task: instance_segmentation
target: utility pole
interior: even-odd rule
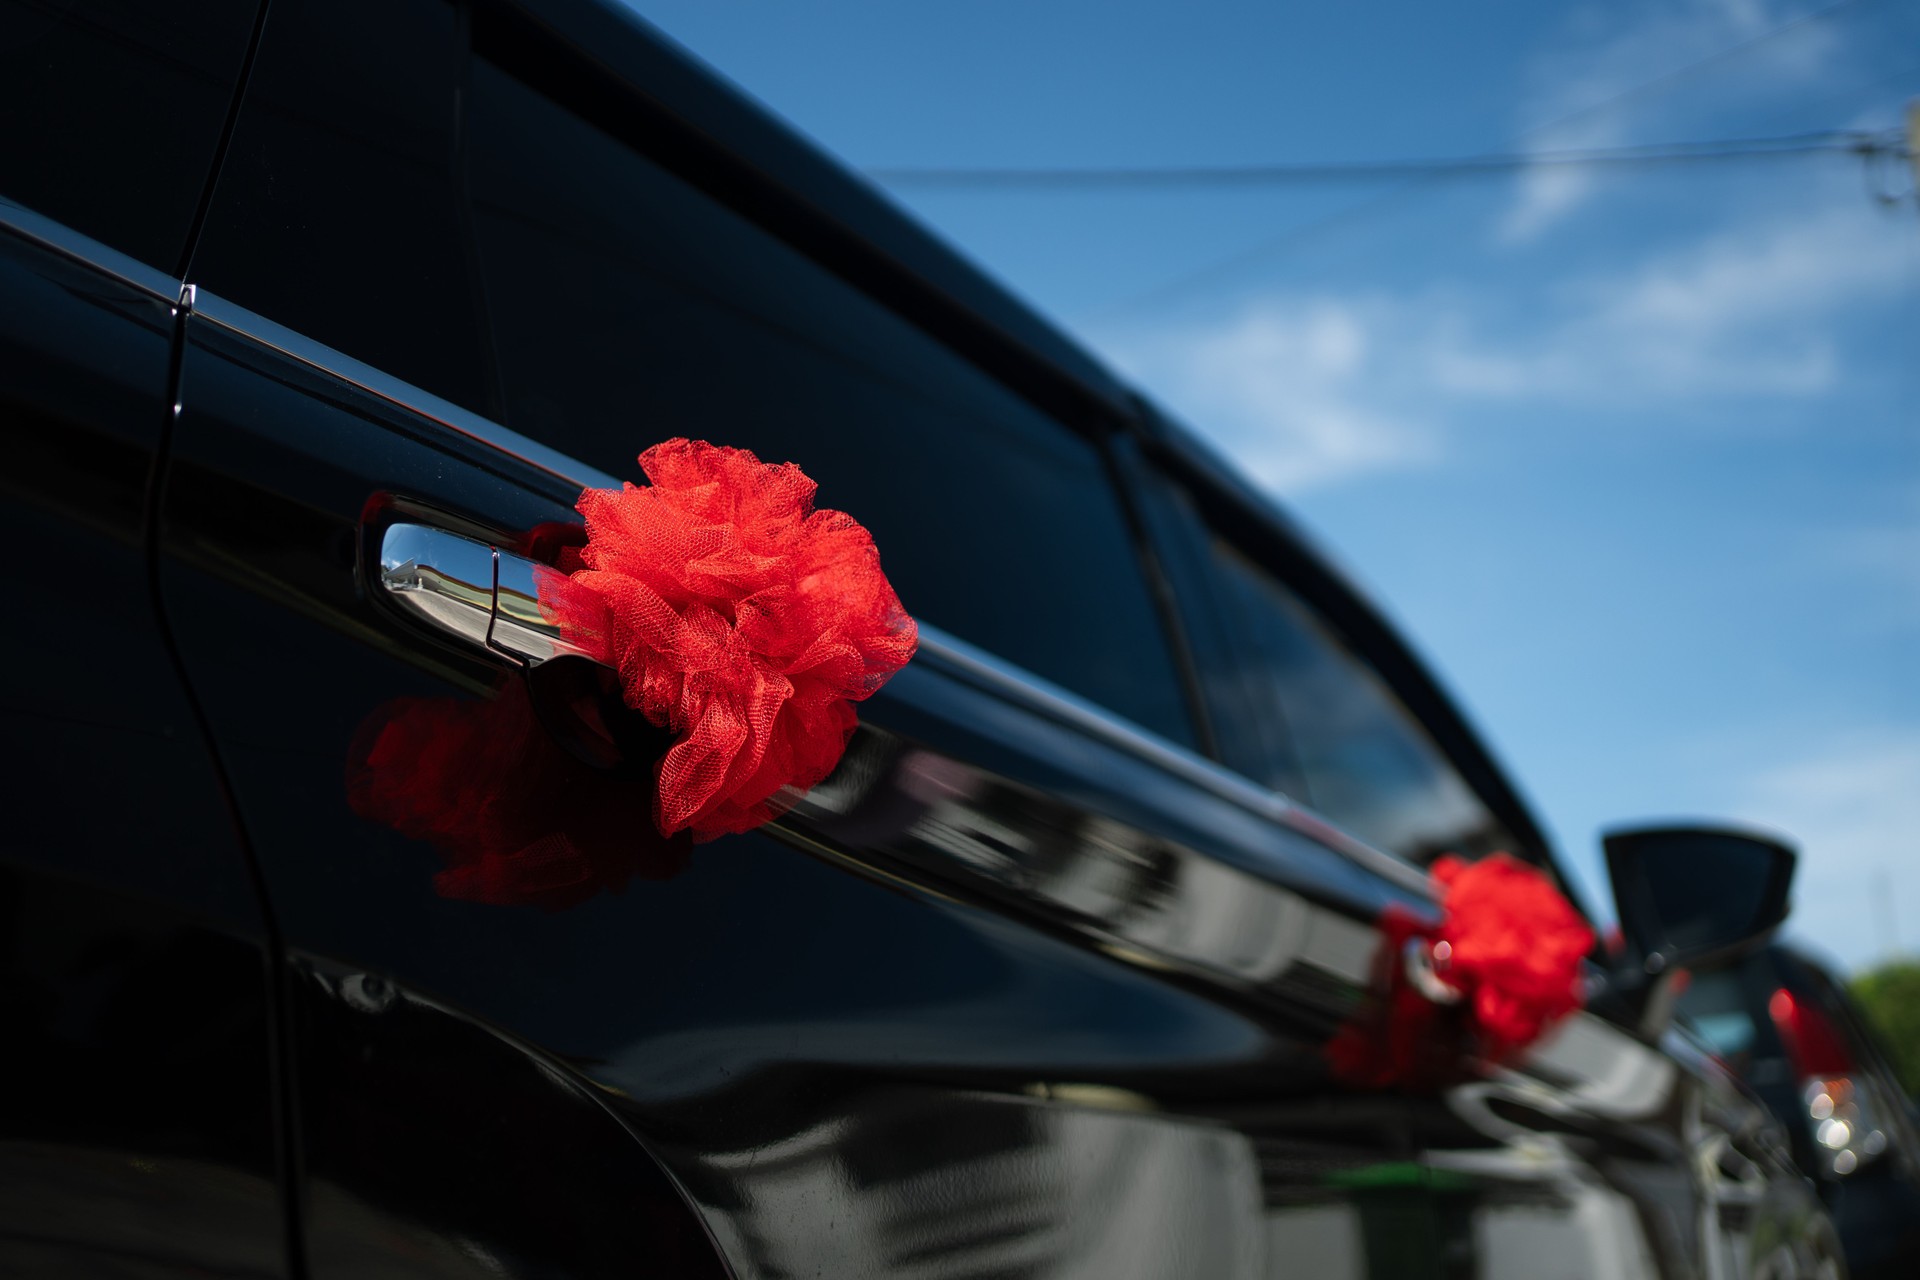
[[[1906,127],[1906,148],[1909,160],[1914,176],[1916,207],[1920,209],[1920,97],[1910,101],[1907,108]]]

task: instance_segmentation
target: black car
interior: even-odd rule
[[[1678,1001],[1681,1013],[1768,1105],[1788,1128],[1797,1162],[1815,1179],[1834,1216],[1854,1278],[1920,1275],[1920,1136],[1910,1103],[1883,1049],[1843,987],[1813,955],[1785,943],[1774,943],[1733,966],[1696,974]]]
[[[17,568],[0,644],[8,801],[0,841],[0,1270],[11,1275],[398,1277],[1837,1276],[1838,1244],[1772,1120],[1664,1017],[1678,966],[1766,935],[1784,910],[1783,849],[1685,834],[1618,859],[1633,964],[1591,976],[1592,1004],[1523,1056],[1425,1090],[1352,1088],[1332,1076],[1326,1045],[1372,1006],[1387,917],[1432,918],[1431,858],[1506,850],[1565,886],[1540,828],[1467,724],[1393,630],[1239,473],[905,218],[614,4],[587,0],[0,0],[0,515]],[[700,846],[639,849],[654,741],[521,590],[576,539],[579,490],[631,477],[641,447],[684,434],[796,460],[873,533],[922,637],[920,655],[868,703],[838,771],[769,826]]]

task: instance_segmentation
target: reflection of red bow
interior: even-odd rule
[[[536,720],[524,680],[515,677],[485,702],[448,698],[402,698],[381,706],[364,722],[349,753],[347,799],[356,814],[432,845],[446,860],[434,886],[445,897],[494,904],[529,904],[555,910],[575,905],[604,890],[621,891],[630,878],[661,879],[683,870],[691,853],[690,839],[660,837],[649,820],[654,788],[644,772],[595,770],[562,749]]]
[[[577,590],[543,595],[542,605],[567,638],[620,673],[626,704],[676,737],[657,769],[656,824],[664,834],[688,830],[700,841],[751,829],[778,815],[792,794],[821,782],[836,765],[857,722],[851,703],[868,697],[913,656],[918,634],[886,578],[869,532],[843,512],[814,508],[816,486],[796,465],[764,465],[749,451],[676,438],[650,448],[638,458],[651,483],[617,490],[587,489],[578,502],[588,532],[586,546],[559,559]]]
[[[1443,888],[1440,923],[1429,925],[1402,908],[1389,908],[1379,921],[1386,998],[1370,1015],[1345,1024],[1326,1048],[1336,1076],[1363,1088],[1431,1088],[1458,1077],[1471,1058],[1494,1065],[1508,1060],[1584,1003],[1580,966],[1595,944],[1595,934],[1542,872],[1503,853],[1470,864],[1449,855],[1434,862],[1432,876]]]

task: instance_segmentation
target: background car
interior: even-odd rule
[[[1695,973],[1679,1000],[1681,1013],[1789,1127],[1796,1161],[1816,1180],[1838,1226],[1854,1277],[1920,1275],[1920,1136],[1911,1106],[1879,1042],[1839,982],[1810,953],[1778,941],[1729,968]]]

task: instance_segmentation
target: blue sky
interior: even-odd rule
[[[1446,182],[1135,192],[892,189],[896,199],[1231,453],[1272,490],[1400,621],[1487,734],[1597,905],[1609,904],[1595,831],[1641,817],[1720,816],[1777,827],[1805,843],[1794,931],[1850,965],[1920,945],[1920,221],[1909,172],[1831,156],[1618,172],[1541,167]],[[642,14],[854,167],[1234,164],[1437,156],[1894,127],[1920,88],[1920,0],[1541,3],[1321,5],[1153,0],[909,5],[868,0],[648,0]]]

